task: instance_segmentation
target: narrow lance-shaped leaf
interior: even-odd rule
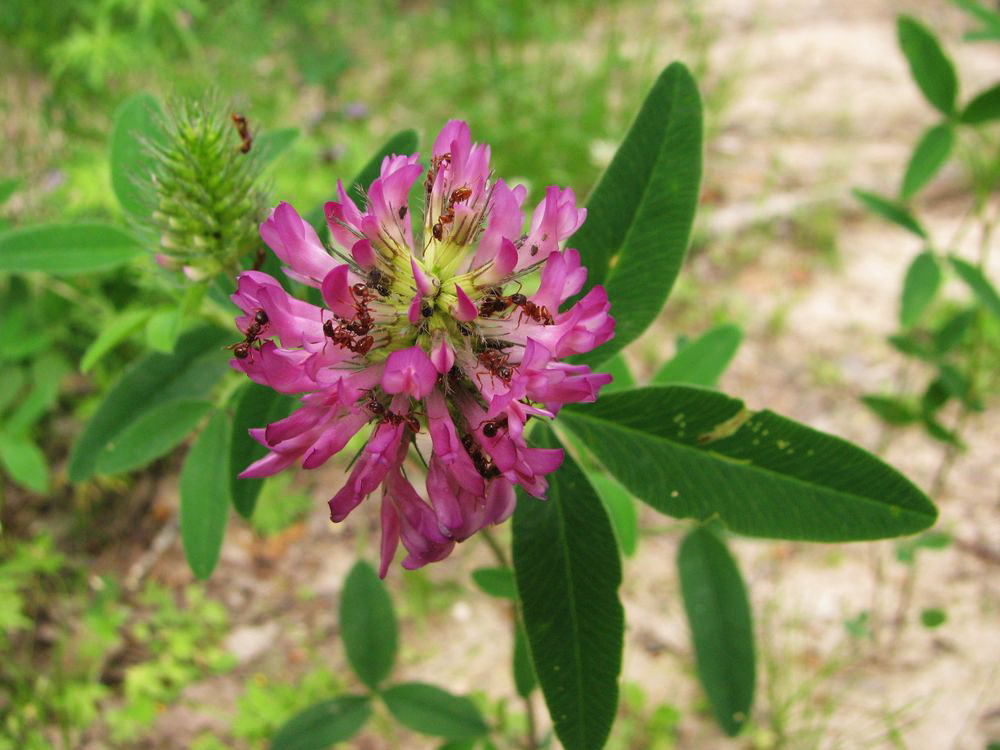
[[[96,337],[86,349],[80,363],[80,372],[87,373],[106,354],[142,327],[153,313],[148,309],[135,309],[121,312],[109,322],[102,326]]]
[[[129,215],[136,219],[147,219],[153,208],[148,197],[144,196],[140,183],[147,181],[152,166],[152,160],[144,144],[144,140],[155,143],[163,141],[162,119],[163,113],[156,99],[147,93],[139,93],[124,101],[116,112],[110,142],[110,162],[112,187],[122,206]]]
[[[888,424],[902,426],[914,423],[920,419],[920,414],[913,404],[896,397],[869,394],[861,397],[861,402]]]
[[[216,412],[193,446],[186,459],[180,476],[180,523],[182,546],[190,568],[199,579],[208,579],[218,562],[229,512],[228,481],[225,458],[227,454],[229,433],[225,412]]]
[[[299,135],[299,130],[295,128],[284,128],[263,132],[255,137],[251,147],[258,161],[264,164],[268,164],[292,145]]]
[[[272,740],[269,750],[325,750],[335,743],[350,739],[364,726],[371,713],[371,705],[367,696],[341,696],[315,704],[297,714],[282,726]]]
[[[15,230],[0,234],[0,271],[13,273],[38,272],[60,275],[105,271],[123,265],[144,252],[139,240],[129,232],[114,225],[97,222],[82,222],[77,224],[46,224]]]
[[[631,557],[636,551],[638,538],[638,519],[634,501],[631,496],[618,482],[604,474],[588,472],[587,476],[602,502],[614,529],[615,535],[622,553],[627,557]]]
[[[735,561],[720,538],[708,528],[700,527],[690,531],[681,543],[677,559],[682,595],[693,642],[699,676],[719,725],[728,736],[735,736],[746,721],[752,706],[755,682],[755,660],[752,617],[747,591]]]
[[[542,689],[558,738],[567,750],[586,750],[603,747],[611,728],[618,704],[618,681],[622,658],[624,615],[617,591],[621,583],[621,565],[610,522],[598,497],[575,461],[567,453],[562,467],[550,476],[546,500],[542,502],[520,492],[513,520],[513,560],[524,625],[536,677]],[[560,445],[548,428],[540,425],[533,430],[538,447],[555,448]]]
[[[43,494],[49,491],[49,469],[44,455],[37,445],[26,436],[5,434],[0,430],[0,463],[13,481],[39,494]]]
[[[722,324],[711,329],[695,340],[686,344],[677,351],[673,358],[664,364],[652,379],[652,383],[684,383],[709,387],[714,387],[734,356],[740,345],[743,334],[738,326],[731,324]]]
[[[537,682],[532,664],[526,636],[522,625],[518,623],[515,628],[514,643],[512,661],[513,674],[516,692],[522,697],[528,697],[535,689]]]
[[[383,583],[374,569],[364,561],[358,561],[348,574],[340,599],[340,621],[341,635],[349,662],[357,675],[365,685],[376,691],[379,685],[389,674],[394,664],[398,644],[397,625],[391,601]]]
[[[717,519],[734,531],[751,536],[831,542],[876,539],[913,533],[934,524],[937,510],[920,490],[878,458],[841,439],[817,431],[767,411],[751,412],[738,400],[713,391],[681,386],[649,387],[606,396],[593,404],[568,406],[560,412],[560,424],[567,426],[627,489],[659,511],[678,518]]]
[[[868,210],[884,219],[893,223],[925,239],[927,238],[926,232],[916,219],[905,206],[871,192],[858,189],[853,189],[853,194]]]
[[[979,93],[966,105],[961,114],[960,118],[963,123],[970,124],[978,124],[1000,119],[1000,82],[992,87]]]
[[[488,728],[475,704],[468,698],[454,695],[433,685],[421,683],[402,683],[385,689],[381,695],[393,717],[406,727],[424,734],[458,740],[475,738],[487,734]]]
[[[127,371],[108,393],[74,445],[70,457],[68,470],[70,481],[82,482],[94,474],[100,454],[126,427],[147,411],[160,404],[181,399],[203,399],[227,369],[227,362],[218,350],[232,339],[231,332],[212,326],[202,326],[183,335],[172,355],[153,353],[146,356]]]
[[[912,76],[928,101],[945,115],[954,115],[958,84],[957,78],[953,65],[942,49],[937,39],[928,28],[912,17],[902,15],[897,20],[897,31],[899,44],[908,61]]]
[[[176,399],[159,404],[147,410],[123,429],[117,436],[104,447],[97,459],[97,471],[102,474],[119,474],[135,470],[166,454],[182,442],[185,437],[193,430],[212,407],[212,403],[204,400]]]
[[[507,568],[494,567],[492,568],[480,568],[473,571],[471,575],[477,586],[485,593],[493,597],[514,600],[517,596],[513,573]]]
[[[702,110],[698,89],[688,70],[680,63],[670,64],[657,79],[612,161],[587,202],[588,219],[567,244],[578,249],[589,274],[583,293],[598,283],[605,285],[616,322],[615,338],[579,360],[594,365],[612,356],[644,331],[662,309],[685,256],[698,199],[702,156]]]
[[[942,123],[928,129],[922,136],[911,157],[901,185],[900,196],[903,201],[908,200],[933,178],[948,159],[954,143],[954,131],[949,123]]]
[[[933,252],[925,251],[917,255],[907,270],[904,281],[900,307],[900,322],[903,327],[908,327],[916,323],[922,314],[935,297],[941,281],[941,271]]]
[[[992,284],[979,268],[958,257],[950,256],[949,261],[960,278],[967,284],[983,307],[998,319],[1000,319],[1000,295]]]

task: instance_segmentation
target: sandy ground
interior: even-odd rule
[[[676,332],[697,333],[709,324],[708,312],[723,307],[746,327],[746,340],[721,386],[727,392],[876,450],[882,427],[857,401],[858,394],[892,386],[901,364],[883,341],[893,329],[901,274],[920,246],[907,236],[856,213],[848,191],[854,184],[893,192],[912,144],[935,119],[911,82],[896,46],[893,15],[916,12],[940,30],[956,60],[966,95],[997,79],[1000,48],[957,42],[965,18],[942,2],[715,0],[703,4],[708,27],[719,31],[710,55],[711,71],[734,71],[733,89],[708,152],[706,185],[720,196],[702,217],[709,248],[690,261],[684,272],[696,285],[703,312],[671,308],[631,354],[639,373],[668,355]],[[643,508],[644,535],[637,556],[626,562],[623,592],[628,626],[623,680],[642,683],[652,702],[670,701],[683,712],[677,747],[904,748],[981,748],[1000,737],[1000,583],[996,565],[956,547],[921,553],[902,627],[893,625],[906,568],[894,560],[892,543],[831,546],[735,541],[757,616],[760,663],[754,728],[735,742],[725,740],[705,717],[696,683],[673,562],[682,527]],[[184,704],[166,710],[157,747],[184,748],[199,730],[224,728],[243,680],[257,672],[288,679],[321,661],[340,674],[347,672],[336,629],[336,596],[358,549],[373,559],[373,514],[359,511],[346,527],[330,527],[323,505],[339,478],[332,472],[315,478],[316,509],[304,524],[264,544],[234,522],[211,587],[228,606],[235,627],[228,641],[242,664],[234,673],[189,687]],[[459,692],[485,689],[491,697],[514,696],[509,674],[509,622],[504,608],[478,594],[455,600],[424,624],[406,623],[397,677],[430,680]],[[988,413],[968,425],[969,452],[958,457],[939,502],[940,526],[968,545],[1000,545],[1000,429]],[[734,261],[743,233],[757,221],[775,219],[821,200],[853,212],[837,224],[838,264],[825,266],[809,248],[778,231],[755,257]],[[901,433],[891,438],[884,456],[926,490],[932,485],[943,448],[917,433]],[[934,235],[948,237],[960,210],[949,198],[947,175],[922,204]],[[435,581],[458,580],[490,558],[482,544],[469,543],[427,575]],[[188,579],[175,542],[151,574],[180,584]],[[868,609],[874,637],[853,639],[843,624]],[[934,631],[920,626],[918,613],[927,606],[947,609],[948,622]],[[415,583],[398,569],[390,576],[396,602],[406,601]],[[434,747],[437,743],[401,734],[392,747]],[[379,749],[388,741],[366,734],[354,746]],[[656,21],[668,29],[678,19],[667,7]],[[306,656],[302,644],[326,642],[314,655]],[[304,586],[316,595],[308,604],[295,595]],[[161,503],[174,505],[177,494],[170,487]],[[680,53],[667,44],[662,63]],[[779,313],[785,321],[776,335],[772,323]]]

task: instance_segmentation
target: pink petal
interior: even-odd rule
[[[456,285],[456,295],[459,302],[451,311],[454,318],[462,322],[468,322],[474,320],[478,315],[478,309],[461,287]]]
[[[438,373],[427,354],[418,346],[392,352],[387,359],[381,383],[386,393],[393,394],[405,393],[416,399],[422,399],[430,393],[434,386]]]

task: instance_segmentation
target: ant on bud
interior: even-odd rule
[[[241,153],[245,154],[250,151],[252,144],[252,138],[250,134],[247,120],[242,114],[233,113],[231,117],[242,143],[239,149]]]

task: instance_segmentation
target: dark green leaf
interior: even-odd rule
[[[357,561],[346,578],[340,601],[340,621],[341,635],[349,662],[362,682],[373,690],[377,690],[380,682],[386,678],[392,669],[396,656],[398,641],[396,620],[391,601],[383,583],[374,569],[365,561]]]
[[[896,202],[871,192],[858,189],[854,189],[851,193],[871,212],[886,220],[891,222],[921,237],[926,239],[927,233],[906,207]]]
[[[487,733],[488,728],[475,704],[466,697],[453,695],[435,686],[422,683],[404,683],[389,687],[382,692],[382,697],[392,715],[403,725],[413,730],[424,734],[458,740],[478,737]]]
[[[515,628],[513,655],[513,673],[515,688],[519,696],[526,697],[530,695],[536,687],[537,683],[532,664],[526,636],[522,625],[519,622]]]
[[[983,307],[1000,320],[1000,295],[992,284],[984,275],[980,269],[964,260],[955,256],[950,256],[949,260],[952,266],[961,279],[967,284]]]
[[[964,449],[964,444],[959,434],[955,431],[946,427],[932,414],[926,413],[923,416],[923,424],[927,434],[936,440],[960,449]]]
[[[720,538],[708,528],[700,527],[691,531],[682,541],[678,555],[678,566],[682,595],[694,646],[699,676],[719,725],[728,736],[735,736],[747,720],[752,706],[755,682],[755,660],[752,615],[745,586],[736,563]]]
[[[39,494],[47,493],[49,489],[49,470],[45,456],[35,443],[24,435],[11,435],[0,431],[0,463],[13,481]]]
[[[17,273],[38,271],[58,275],[103,271],[123,265],[144,251],[138,239],[130,233],[114,225],[96,222],[82,222],[78,224],[46,224],[10,231],[0,235],[0,271]]]
[[[938,410],[944,406],[951,397],[951,394],[943,382],[939,378],[935,378],[928,385],[921,398],[921,405],[920,418],[931,418]]]
[[[350,739],[361,729],[371,714],[371,705],[367,696],[342,696],[315,704],[296,715],[281,727],[273,738],[270,746],[270,750],[325,750],[335,743]]]
[[[900,196],[904,201],[909,199],[934,177],[946,161],[951,152],[954,142],[954,131],[948,123],[943,123],[930,128],[923,134],[912,155],[901,185]]]
[[[976,319],[979,311],[976,307],[959,311],[944,321],[938,329],[933,333],[933,351],[938,355],[942,355],[951,351],[960,344]]]
[[[903,327],[908,327],[917,322],[923,312],[934,299],[941,282],[941,272],[937,261],[932,251],[925,251],[917,255],[907,270],[903,286],[900,309],[900,322]]]
[[[1000,83],[977,94],[966,106],[961,115],[962,122],[969,124],[977,124],[994,120],[1000,119]]]
[[[697,86],[685,66],[674,62],[660,74],[612,161],[587,202],[588,218],[567,244],[578,249],[589,274],[583,292],[600,283],[605,286],[616,321],[615,338],[579,359],[593,365],[604,361],[639,336],[658,315],[665,302],[685,256],[698,199],[702,156],[702,109]]]
[[[606,475],[598,473],[588,473],[588,478],[601,500],[612,524],[621,551],[627,557],[631,557],[636,552],[638,535],[638,523],[637,514],[634,502],[630,494],[616,481]]]
[[[229,431],[225,412],[216,412],[193,446],[186,459],[180,477],[180,528],[183,549],[190,568],[199,579],[208,579],[218,562],[229,512],[228,481],[225,458],[228,452]]]
[[[92,476],[96,470],[98,457],[104,450],[126,427],[155,406],[169,401],[203,399],[229,367],[219,349],[232,339],[232,332],[212,326],[204,326],[193,330],[181,337],[173,354],[151,353],[131,367],[108,393],[74,445],[70,457],[68,470],[71,482],[81,482]]]
[[[132,309],[118,314],[110,321],[104,324],[98,332],[96,337],[86,349],[80,363],[80,371],[85,374],[107,353],[143,326],[152,314],[151,309]]]
[[[911,330],[905,334],[894,334],[887,337],[888,343],[897,351],[907,356],[910,356],[929,361],[934,360],[936,356],[930,342],[923,335]]]
[[[652,383],[683,383],[708,387],[714,387],[738,349],[742,340],[742,331],[738,326],[731,324],[722,324],[711,329],[696,339],[679,348],[673,358],[664,364],[652,379]]]
[[[252,517],[264,480],[260,479],[239,479],[238,475],[252,463],[264,457],[268,450],[249,435],[249,429],[264,427],[287,416],[296,404],[294,398],[253,382],[246,382],[235,397],[235,409],[232,424],[229,461],[230,492],[235,509],[245,520]]]
[[[490,596],[512,600],[516,600],[516,587],[512,572],[505,568],[478,568],[471,573],[473,580],[480,589]]]
[[[17,366],[9,367],[4,367],[4,377],[0,379],[0,413],[2,413],[14,400],[20,393],[25,383],[25,370]]]
[[[875,395],[865,395],[860,398],[864,404],[888,424],[902,426],[914,423],[920,420],[920,415],[909,402],[899,398]]]
[[[144,184],[150,183],[152,160],[144,145],[144,141],[162,143],[164,139],[162,127],[163,113],[155,98],[145,93],[139,93],[124,101],[116,111],[110,143],[110,161],[112,186],[119,201],[127,213],[137,219],[148,219],[152,209],[152,203],[144,194]]]
[[[603,387],[601,392],[606,393],[628,389],[634,387],[636,383],[622,354],[620,352],[602,364],[598,371],[609,373],[613,376],[613,381],[609,384]]]
[[[16,178],[9,178],[0,180],[0,206],[7,202],[10,198],[17,190],[21,186],[21,181]]]
[[[558,737],[566,750],[581,750],[603,747],[614,720],[618,701],[618,681],[622,658],[624,615],[617,591],[621,583],[621,564],[610,522],[599,499],[573,458],[566,453],[562,467],[549,477],[547,499],[543,502],[520,492],[513,520],[513,558],[519,596],[533,665]],[[541,426],[534,429],[538,447],[556,448],[559,444],[549,429]]]
[[[908,61],[912,76],[928,101],[942,113],[949,116],[955,113],[958,82],[953,65],[942,49],[937,39],[929,29],[912,17],[902,15],[897,18],[897,29],[899,44]]]
[[[713,391],[682,386],[660,386],[607,395],[594,404],[567,406],[560,414],[560,423],[573,430],[586,446],[629,491],[661,512],[678,518],[717,519],[734,531],[752,536],[832,542],[885,538],[913,533],[933,524],[937,509],[917,487],[876,457],[843,440],[812,429],[767,411],[751,412],[740,401]]]
[[[292,145],[299,135],[299,130],[293,127],[279,129],[262,133],[254,137],[252,148],[259,163],[268,164],[284,151]]]
[[[97,472],[101,474],[121,474],[140,468],[171,451],[193,430],[212,407],[212,403],[201,399],[195,400],[179,399],[159,404],[145,411],[129,424],[104,447],[97,459]]]
[[[1000,40],[1000,13],[984,6],[976,0],[952,0],[953,4],[962,9],[984,24],[982,29],[966,33],[963,38],[968,41]]]

